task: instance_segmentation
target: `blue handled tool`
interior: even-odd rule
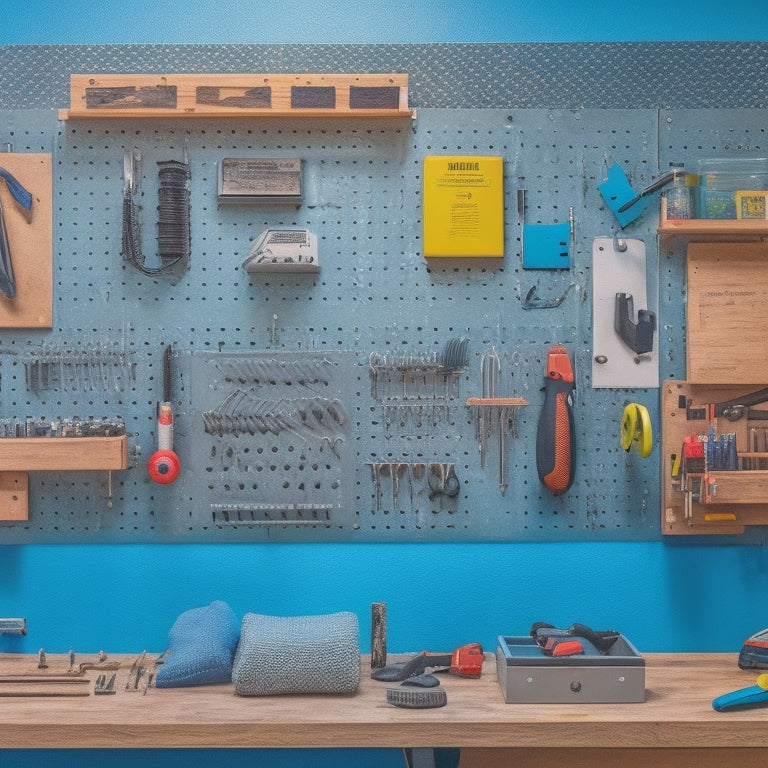
[[[2,205],[0,200],[0,291],[7,298],[12,300],[15,296],[16,288],[9,242]],[[13,197],[19,205],[27,211],[31,210],[32,202],[32,196],[18,181],[10,172],[0,166],[0,176],[6,183]]]
[[[739,708],[756,706],[768,704],[768,674],[765,673],[758,676],[757,680],[755,685],[733,691],[715,698],[712,702],[712,708],[719,712]]]
[[[27,211],[31,211],[32,201],[32,196],[30,192],[25,189],[11,173],[0,166],[0,178],[4,179],[10,192],[18,204]]]

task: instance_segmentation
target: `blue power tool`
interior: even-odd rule
[[[739,654],[738,665],[741,669],[768,669],[768,627],[752,635],[745,641]]]

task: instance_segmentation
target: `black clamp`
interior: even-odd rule
[[[634,352],[639,355],[650,353],[653,348],[653,339],[656,328],[656,314],[650,310],[644,309],[638,310],[637,323],[634,319],[634,304],[632,295],[625,293],[616,293],[615,298],[614,329],[625,344]]]

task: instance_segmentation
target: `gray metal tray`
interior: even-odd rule
[[[643,657],[622,634],[606,654],[553,657],[544,655],[531,636],[507,636],[499,635],[497,651],[497,675],[506,703],[628,703],[645,701],[645,663]]]

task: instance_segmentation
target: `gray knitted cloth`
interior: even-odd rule
[[[360,673],[359,631],[357,616],[349,611],[330,614],[289,617],[270,616],[248,613],[243,617],[240,639],[232,669],[232,679],[237,694],[244,696],[323,693],[330,694],[350,693],[358,688]]]

